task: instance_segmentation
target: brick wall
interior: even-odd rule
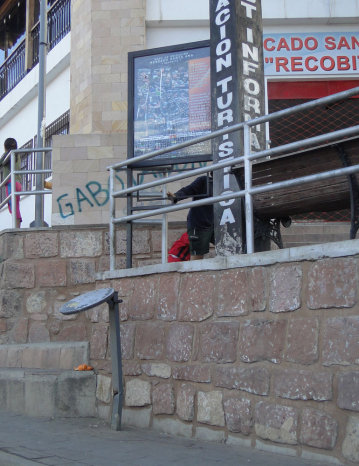
[[[127,53],[133,51],[145,48],[145,0],[118,0],[110,2],[106,0],[72,0],[71,5],[71,109],[70,130],[71,134],[76,134],[126,132],[127,126]]]
[[[97,395],[99,416],[109,419],[111,374],[108,313],[106,304],[78,315],[64,316],[57,311],[61,304],[75,295],[99,287],[112,286],[123,300],[120,309],[125,392],[124,423],[202,439],[229,442],[336,464],[359,463],[359,393],[358,240],[280,251],[273,251],[255,255],[212,259],[177,265],[154,266],[111,274],[104,272],[108,267],[108,247],[105,228],[58,228],[53,230],[10,232],[0,234],[1,279],[0,302],[0,343],[18,342],[90,340],[90,357],[98,375]],[[159,233],[154,229],[139,229],[136,235],[136,266],[159,262]],[[118,235],[118,261],[122,261],[123,237]]]

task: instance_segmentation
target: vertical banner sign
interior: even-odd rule
[[[252,119],[265,114],[265,100],[261,0],[210,0],[211,66],[212,130],[222,129],[240,122]],[[214,204],[215,239],[217,255],[225,256],[245,252],[245,238],[242,200],[238,198]],[[243,155],[243,130],[223,135],[213,141],[213,162],[227,160]],[[234,175],[230,174],[231,168],[214,171],[214,195],[233,192],[240,189]],[[265,125],[256,125],[251,132],[251,153],[265,149]]]

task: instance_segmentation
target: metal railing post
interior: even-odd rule
[[[243,131],[244,162],[245,190],[245,213],[246,235],[246,241],[247,253],[254,253],[254,238],[253,215],[253,201],[251,193],[252,183],[252,163],[250,159],[249,160],[251,141],[251,129],[249,125],[245,124]]]
[[[359,125],[353,126],[286,144],[273,148],[268,148],[251,153],[251,127],[318,106],[335,102],[359,94],[359,86],[346,91],[328,96],[251,120],[239,123],[197,138],[122,161],[112,165],[107,169],[116,171],[127,166],[127,188],[110,193],[113,198],[127,197],[127,215],[110,219],[115,224],[127,223],[128,232],[127,237],[127,268],[132,266],[131,260],[132,254],[130,238],[132,238],[132,223],[156,215],[163,215],[185,209],[243,197],[245,204],[247,253],[254,253],[254,217],[253,196],[257,194],[281,189],[315,181],[319,181],[339,176],[345,176],[359,172],[359,164],[349,167],[332,170],[284,181],[266,184],[253,187],[252,178],[252,161],[270,158],[271,156],[290,155],[296,151],[303,151],[322,144],[335,143],[342,139],[357,137],[359,133]],[[188,170],[184,174],[164,177],[164,178],[134,186],[130,176],[132,164],[190,146],[229,133],[243,129],[243,153],[234,159],[217,162],[209,166]],[[232,166],[243,166],[245,178],[243,190],[177,205],[157,206],[154,210],[147,209],[142,213],[133,214],[132,203],[132,194],[137,191],[151,188],[162,185],[162,203],[165,204],[165,184],[208,172]],[[168,248],[162,242],[162,261]]]
[[[162,264],[168,263],[167,262],[168,239],[168,222],[167,215],[165,212],[162,217],[162,250],[161,248]],[[163,199],[162,204],[166,206],[167,195],[167,191],[165,183],[162,188],[162,195]],[[167,178],[168,176],[168,172],[165,172],[163,177]]]
[[[115,226],[113,221],[115,217],[115,200],[113,195],[114,187],[114,169],[112,168],[110,169],[109,184],[109,190],[110,212],[110,222],[109,235],[110,257],[110,269],[111,271],[115,270],[116,236],[115,230]]]
[[[11,157],[10,170],[10,175],[11,197],[11,201],[12,217],[12,228],[16,228],[16,183],[14,170],[15,164],[15,154],[12,150],[10,156]]]
[[[38,95],[38,116],[37,139],[37,147],[40,148],[44,146],[45,134],[45,87],[46,65],[46,51],[47,43],[46,39],[47,23],[47,0],[40,0],[40,28],[39,51],[39,72]],[[42,195],[36,195],[35,200],[35,219],[30,226],[35,227],[48,226],[44,224],[44,199]],[[39,170],[43,169],[44,152],[38,152],[36,158],[36,169]],[[36,190],[39,191],[43,189],[43,175],[37,172],[36,179]]]

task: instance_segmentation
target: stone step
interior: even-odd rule
[[[0,368],[22,368],[45,369],[58,369],[69,370],[82,363],[89,364],[89,342],[44,342],[46,343],[12,344],[0,345]]]
[[[0,368],[0,411],[7,411],[35,417],[91,417],[96,416],[96,376],[93,371],[55,370],[40,369]]]

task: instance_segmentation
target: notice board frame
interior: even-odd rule
[[[128,53],[128,130],[127,139],[128,159],[147,153],[206,134],[211,132],[210,40],[187,43],[138,51]],[[186,148],[176,153],[172,152],[132,164],[132,168],[140,168],[212,161],[213,157],[211,139],[199,146],[194,146],[190,149]],[[143,103],[152,98],[152,113],[156,111],[156,100],[160,100],[158,109],[161,114],[158,125],[158,131],[150,129],[150,137],[139,137],[145,122],[148,128],[148,116],[139,118],[139,114],[145,110],[139,106],[141,97]],[[199,70],[206,69],[208,59],[208,75],[204,72],[202,82],[206,82],[204,87],[192,87],[191,90],[198,93],[192,99],[192,115],[190,108],[190,83],[189,73],[187,84],[183,68],[187,58],[193,69]],[[171,128],[171,124],[163,113],[167,111],[178,115],[185,114],[185,95],[188,91],[188,121],[187,140],[185,131],[181,131]],[[159,90],[158,79],[163,83],[165,79],[175,81],[174,76],[179,80],[171,87],[168,83],[164,93],[163,101],[166,108],[164,112],[161,106],[161,93],[166,83]],[[193,111],[196,105],[203,110],[203,120],[196,121],[197,112]],[[165,77],[159,75],[158,67],[162,64]],[[194,128],[197,124],[203,127],[196,130],[190,130],[191,124]],[[182,126],[186,125],[185,117],[181,119],[178,117]],[[173,105],[177,106],[181,105],[177,113],[172,109]],[[200,90],[208,87],[208,96]],[[152,118],[152,126],[156,126],[157,122],[155,118]],[[146,66],[149,71],[146,77]],[[193,77],[199,76],[192,73]],[[140,79],[138,73],[142,73]],[[143,92],[147,92],[145,98]],[[207,128],[203,129],[206,124]]]

